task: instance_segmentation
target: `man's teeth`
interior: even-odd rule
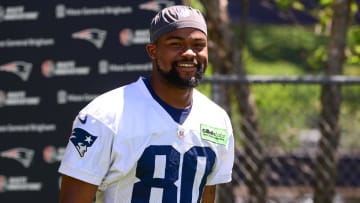
[[[179,64],[179,66],[184,67],[193,67],[195,65],[191,64]]]

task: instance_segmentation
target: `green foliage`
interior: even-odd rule
[[[316,49],[309,53],[308,57],[304,60],[306,60],[306,64],[308,65],[309,69],[313,70],[315,72],[320,72],[324,70],[324,66],[326,62],[327,58],[327,47],[324,45],[319,45]]]
[[[254,25],[250,27],[248,37],[247,46],[252,55],[259,60],[269,62],[281,60],[289,62],[309,70],[319,70],[323,65],[325,54],[323,51],[327,41],[326,37],[315,35],[313,32],[312,27],[288,26],[264,25]]]
[[[325,6],[330,6],[333,2],[333,0],[320,0],[319,3],[320,5]]]
[[[281,10],[286,11],[291,9],[295,9],[300,10],[309,14],[318,19],[318,23],[315,26],[317,30],[318,35],[328,36],[330,33],[330,26],[333,15],[333,6],[336,2],[333,0],[322,0],[318,1],[318,6],[310,10],[306,10],[300,0],[275,0],[275,2]],[[349,40],[347,44],[349,49],[347,53],[347,64],[360,64],[360,48],[358,39],[360,35],[357,26],[351,26],[348,35]],[[318,71],[323,65],[326,60],[326,49],[324,44],[320,44],[313,52],[309,52],[310,56],[308,57],[306,61],[311,69]],[[356,14],[358,13],[359,7],[358,3],[355,0],[350,3],[350,13],[345,15],[349,15],[350,21],[354,21]]]
[[[327,59],[327,46],[328,40],[326,36],[315,34],[311,26],[307,26],[307,27],[275,25],[254,25],[250,27],[248,37],[247,46],[250,53],[257,60],[265,62],[282,61],[286,61],[295,65],[309,73],[319,73],[323,71],[324,65]],[[347,57],[346,65],[360,65],[360,26],[352,26],[349,30],[347,38],[347,44],[348,48],[346,53]]]
[[[202,3],[198,0],[190,0],[189,2],[189,6],[190,5],[195,8],[199,9],[203,14],[205,9]]]
[[[299,145],[298,135],[303,129],[307,129],[315,127],[319,110],[318,103],[320,89],[318,85],[280,84],[251,84],[251,91],[254,97],[257,106],[257,110],[261,135],[266,146],[277,146],[289,150],[293,149]],[[249,74],[261,75],[284,76],[295,76],[304,75],[303,71],[293,64],[285,61],[265,62],[250,60],[250,56],[247,56],[246,65]]]
[[[294,0],[275,0],[275,2],[281,10],[285,11],[291,9],[291,8],[293,9],[300,10],[304,10],[304,5],[300,1]]]
[[[333,14],[331,7],[333,0],[319,0],[320,7],[308,12],[318,19],[320,24],[316,25],[317,34],[313,26],[250,25],[247,35],[248,37],[242,58],[248,75],[292,76],[322,74],[327,55],[327,39],[329,23]],[[304,130],[318,127],[318,119],[321,109],[320,99],[321,85],[279,84],[251,84],[251,91],[257,106],[257,113],[261,135],[266,146],[279,147],[288,150],[294,150],[299,144],[299,133]],[[360,141],[357,137],[360,130],[360,111],[359,107],[360,95],[360,88],[357,84],[342,89],[343,99],[341,108],[340,123],[342,129],[341,146],[358,150],[360,146]],[[343,68],[346,75],[360,75],[360,30],[359,26],[352,26],[348,36],[347,65]],[[295,9],[304,11],[304,5],[298,0],[275,0],[281,10]],[[232,118],[234,125],[235,134],[241,134],[240,123],[241,115],[233,114]],[[212,88],[207,84],[203,84],[199,88],[209,96]],[[350,10],[355,13],[359,7],[354,2]],[[235,34],[239,37],[239,28],[235,24],[234,28]],[[236,109],[238,104],[235,100],[231,108]],[[198,4],[197,0],[190,1]]]
[[[248,37],[249,48],[244,51],[243,55],[243,59],[248,75],[294,76],[310,75],[323,72],[324,63],[326,60],[326,37],[315,36],[309,28],[301,28],[294,26],[253,26],[250,27]],[[251,84],[251,91],[254,97],[257,107],[257,112],[261,134],[264,139],[266,146],[278,146],[284,149],[291,150],[297,147],[299,143],[298,137],[301,131],[306,129],[317,128],[319,115],[321,110],[320,97],[321,85],[277,84]],[[341,125],[343,128],[342,147],[353,148],[360,147],[360,142],[350,142],[356,138],[360,128],[355,122],[360,121],[360,111],[359,107],[360,95],[360,88],[358,85],[342,87],[343,100],[341,114]],[[358,46],[360,38],[360,30],[354,28],[349,37],[349,43],[354,47]],[[350,75],[360,75],[360,67],[358,63],[354,65],[347,64],[344,69],[345,74]]]
[[[348,45],[350,53],[348,58],[347,61],[350,64],[360,64],[360,26],[353,26],[349,31],[347,38],[348,40]]]

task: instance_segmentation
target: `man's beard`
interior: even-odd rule
[[[197,70],[195,76],[194,76],[189,79],[187,79],[181,78],[180,74],[177,70],[176,68],[176,64],[178,64],[178,62],[174,62],[171,64],[171,68],[169,72],[165,72],[160,68],[158,64],[157,65],[157,69],[158,71],[162,76],[165,80],[174,85],[177,87],[185,89],[189,88],[193,88],[199,85],[200,82],[204,73],[204,69],[202,63],[197,64]]]

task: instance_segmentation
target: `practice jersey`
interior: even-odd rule
[[[159,203],[181,203],[200,202],[203,191],[205,185],[214,185],[230,181],[234,157],[234,141],[232,128],[230,120],[225,111],[201,93],[194,89],[192,108],[190,113],[184,123],[180,125],[153,99],[141,77],[137,81],[110,91],[96,98],[80,111],[73,124],[72,133],[58,172],[98,186],[98,191],[96,195],[96,202],[113,203],[140,203],[144,202]]]

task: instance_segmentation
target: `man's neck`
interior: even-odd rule
[[[154,78],[150,78],[150,84],[152,87],[157,96],[169,105],[175,108],[182,109],[189,107],[192,103],[192,100],[193,88],[179,88],[167,83],[165,84]]]

